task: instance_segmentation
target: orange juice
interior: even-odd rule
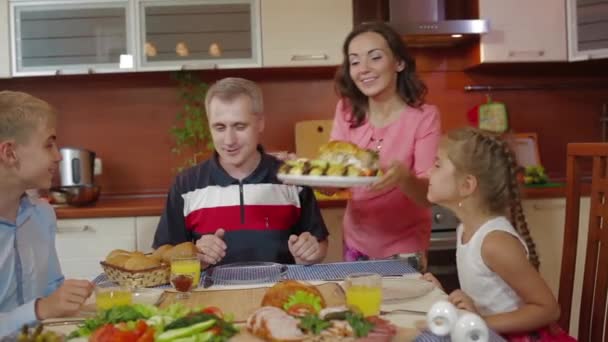
[[[98,311],[105,310],[109,309],[116,306],[127,305],[132,304],[132,293],[128,289],[116,288],[98,288],[96,291],[96,306]]]
[[[382,291],[380,287],[358,285],[354,285],[346,288],[346,302],[348,306],[360,312],[365,316],[370,316],[379,315],[382,298]]]
[[[171,274],[176,275],[185,274],[192,275],[193,279],[193,288],[195,288],[199,285],[201,269],[200,262],[197,258],[176,258],[171,261]]]

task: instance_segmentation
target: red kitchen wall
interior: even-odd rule
[[[49,101],[59,110],[58,136],[60,146],[74,146],[92,149],[103,159],[103,174],[96,179],[105,195],[158,193],[167,191],[179,161],[171,152],[172,142],[169,130],[180,107],[175,84],[167,72],[33,78],[20,78],[0,80],[0,89],[25,91]],[[565,175],[565,155],[567,142],[598,141],[601,135],[600,116],[602,103],[608,103],[608,75],[598,75],[593,67],[563,69],[563,64],[536,66],[494,66],[464,73],[457,60],[438,57],[436,51],[433,56],[420,55],[419,62],[422,77],[429,87],[427,102],[437,105],[441,111],[444,131],[466,124],[466,111],[485,100],[485,92],[468,93],[463,90],[465,85],[482,84],[575,86],[569,89],[559,90],[544,89],[492,92],[494,99],[507,104],[512,128],[517,132],[534,132],[538,134],[542,161],[552,175]],[[332,118],[337,98],[333,89],[333,70],[329,68],[309,69],[268,69],[208,71],[199,73],[204,80],[209,81],[228,76],[243,76],[259,82],[264,94],[267,124],[263,142],[268,150],[294,150],[294,124],[299,120]]]

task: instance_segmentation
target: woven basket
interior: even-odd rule
[[[100,263],[108,279],[123,286],[126,286],[132,288],[147,287],[151,287],[168,284],[170,280],[170,265],[166,264],[147,269],[135,271],[126,269],[101,261]]]

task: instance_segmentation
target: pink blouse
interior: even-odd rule
[[[430,210],[415,203],[396,187],[373,193],[365,187],[356,187],[351,189],[352,196],[347,205],[343,223],[343,231],[345,244],[373,258],[385,258],[396,254],[423,251],[429,247],[431,221]],[[357,128],[351,128],[348,120],[352,114],[349,106],[342,99],[337,106],[330,140],[340,140],[352,142],[363,148],[376,149],[380,151],[380,167],[385,170],[395,161],[401,162],[419,177],[427,177],[428,170],[433,166],[441,133],[440,114],[435,106],[426,104],[418,108],[407,107],[398,119],[385,127],[376,128],[367,121]]]

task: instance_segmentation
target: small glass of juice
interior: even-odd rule
[[[95,289],[96,303],[96,307],[98,311],[104,311],[116,306],[128,305],[132,304],[132,294],[131,290],[125,287],[118,286],[114,285],[109,285],[99,284]]]
[[[350,309],[361,313],[366,317],[379,315],[380,313],[382,298],[382,279],[381,275],[374,273],[354,273],[347,276],[347,277],[344,281],[344,285],[346,292],[346,304]]]
[[[170,281],[175,290],[179,292],[178,299],[185,299],[189,297],[189,294],[192,289],[198,287],[200,280],[201,267],[200,262],[197,257],[186,257],[184,258],[180,257],[171,259],[171,270]]]

